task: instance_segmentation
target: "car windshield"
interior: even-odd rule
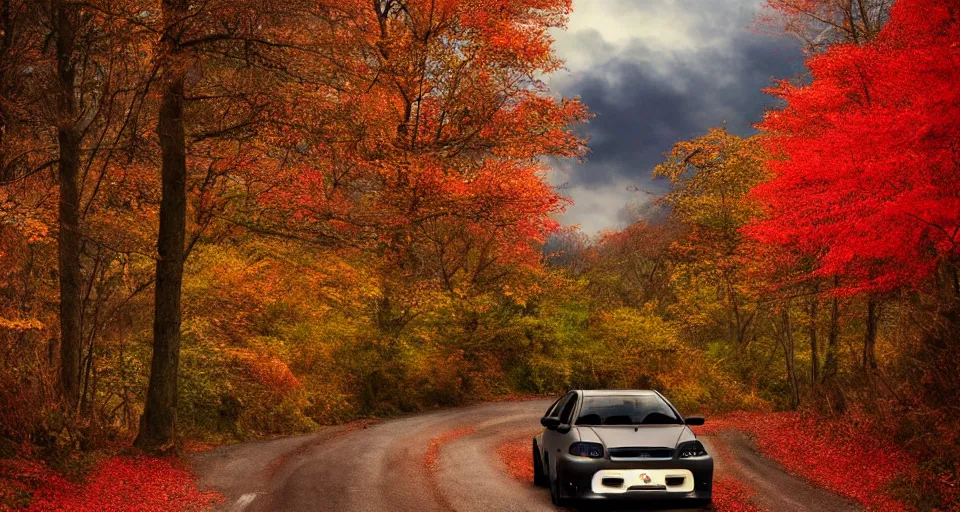
[[[635,395],[633,396],[609,396],[585,397],[581,411],[575,425],[648,425],[683,424],[680,419],[662,398],[655,395]]]

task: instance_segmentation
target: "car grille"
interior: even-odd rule
[[[619,448],[613,448],[607,449],[611,458],[633,458],[646,459],[669,458],[673,457],[674,450],[669,448],[647,447],[623,447]]]

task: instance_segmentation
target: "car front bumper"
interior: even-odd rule
[[[614,461],[608,458],[598,459],[570,456],[557,459],[557,465],[560,491],[564,497],[587,500],[689,500],[706,501],[712,498],[713,458],[709,456],[683,459]],[[663,485],[667,476],[691,476],[694,482],[685,481],[684,485]],[[599,483],[603,477],[623,478],[623,486],[605,486]]]

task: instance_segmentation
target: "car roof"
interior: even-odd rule
[[[639,390],[626,389],[622,390],[581,390],[583,397],[602,396],[653,396],[658,394],[652,390]]]

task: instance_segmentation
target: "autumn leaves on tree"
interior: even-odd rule
[[[770,207],[772,217],[755,227],[758,238],[766,243],[793,244],[818,257],[817,276],[841,276],[844,291],[885,291],[920,282],[942,264],[952,266],[957,255],[958,197],[956,131],[960,111],[957,106],[957,31],[956,15],[948,4],[912,7],[906,1],[873,45],[842,45],[808,61],[814,81],[808,86],[797,86],[785,81],[771,91],[787,103],[787,109],[769,113],[761,127],[770,134],[765,143],[775,156],[770,165],[777,178],[757,189],[755,194]]]
[[[959,289],[957,285],[958,183],[957,177],[958,81],[958,7],[949,3],[903,0],[894,7],[884,30],[873,30],[868,18],[861,18],[859,37],[808,60],[813,82],[802,86],[783,81],[770,91],[785,101],[786,109],[769,113],[760,127],[767,135],[762,143],[772,155],[769,165],[776,178],[754,189],[753,196],[766,205],[768,216],[750,228],[751,235],[764,244],[783,248],[795,257],[808,259],[797,279],[828,282],[833,291],[833,311],[837,311],[837,295],[865,298],[864,331],[860,363],[867,373],[878,369],[877,343],[878,319],[884,303],[906,291],[935,302],[944,316],[925,317],[925,322],[945,330],[927,336],[929,342],[918,349],[936,359],[953,360],[955,345],[944,340],[956,336],[955,312]],[[836,375],[837,349],[828,347],[823,377]],[[944,369],[925,363],[921,372],[937,380]],[[951,394],[948,387],[933,393],[942,397]],[[865,12],[871,12],[871,4],[863,2]],[[869,35],[869,44],[852,44],[863,41]]]
[[[155,290],[152,365],[137,445],[154,451],[170,448],[176,429],[184,261],[194,247],[245,228],[255,233],[312,244],[326,250],[367,251],[378,260],[382,271],[376,319],[384,333],[402,329],[414,314],[399,287],[415,282],[434,283],[466,306],[479,291],[510,287],[519,298],[537,288],[517,270],[539,265],[538,245],[558,226],[551,216],[564,202],[543,180],[542,157],[580,157],[586,149],[570,127],[586,119],[586,109],[576,101],[553,99],[538,78],[558,68],[546,30],[563,24],[570,10],[569,1],[416,1],[286,2],[277,6],[239,0],[196,3],[179,0],[100,2],[51,1],[42,8],[15,0],[3,0],[3,153],[5,194],[35,202],[43,196],[13,192],[17,186],[48,186],[42,170],[53,165],[58,171],[59,389],[68,412],[93,405],[94,347],[109,319],[98,306],[122,308],[151,287]],[[35,123],[18,105],[39,100],[52,102],[49,117]],[[140,258],[155,256],[155,273],[146,273]],[[122,223],[143,223],[143,231]],[[57,154],[42,152],[52,144]]]
[[[793,324],[808,325],[810,381],[814,389],[823,386],[833,407],[842,410],[845,392],[838,388],[844,318],[856,315],[860,340],[855,356],[862,373],[872,379],[878,369],[877,341],[884,308],[904,312],[914,308],[902,302],[910,295],[927,304],[917,313],[946,331],[932,336],[938,359],[955,357],[942,338],[954,336],[957,287],[957,153],[957,7],[939,2],[901,0],[891,11],[891,2],[864,0],[814,1],[771,0],[764,23],[778,23],[804,40],[811,55],[809,81],[782,80],[768,91],[782,100],[785,108],[771,110],[759,126],[760,134],[745,140],[714,129],[707,136],[676,145],[654,174],[670,178],[674,189],[663,198],[685,231],[674,245],[675,277],[681,280],[691,303],[684,313],[689,325],[696,326],[706,304],[716,304],[729,326],[729,341],[741,349],[766,331],[783,350],[785,371],[795,406],[800,400]],[[820,335],[820,316],[826,313],[826,337]],[[927,376],[940,374],[932,365],[922,365]],[[946,312],[940,318],[924,316],[938,310]]]
[[[173,449],[179,432],[223,440],[312,429],[318,425],[519,391],[545,393],[572,387],[656,387],[684,406],[726,409],[820,405],[824,412],[858,407],[901,426],[914,451],[944,458],[914,430],[960,414],[942,401],[956,394],[960,235],[958,9],[952,2],[912,0],[770,0],[762,26],[797,36],[808,53],[809,76],[775,83],[769,92],[781,101],[747,138],[717,127],[669,149],[653,175],[670,181],[663,214],[593,238],[559,226],[555,216],[569,203],[543,178],[549,158],[584,158],[587,147],[574,128],[591,116],[578,100],[555,97],[540,78],[561,68],[548,31],[564,24],[572,6],[567,0],[388,0],[286,1],[0,0],[0,402],[0,435],[70,452],[138,429],[137,445],[152,452]]]

